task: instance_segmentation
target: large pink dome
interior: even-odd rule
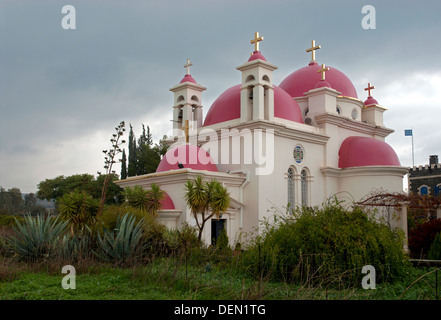
[[[317,71],[322,67],[315,62],[295,71],[286,77],[279,85],[279,87],[287,92],[292,97],[303,97],[305,93],[314,88],[321,79],[321,73]],[[325,73],[326,81],[329,83],[330,87],[340,92],[342,96],[346,96],[356,98],[358,98],[356,90],[349,78],[343,73],[335,68],[329,66],[329,71]]]
[[[386,143],[386,142],[372,138],[366,137],[351,136],[344,140],[339,150],[339,168],[357,167],[364,166],[401,166],[400,162],[397,155],[391,146]]]
[[[200,147],[193,145],[185,144],[187,145],[182,145],[176,146],[167,151],[163,158],[160,162],[157,168],[156,172],[161,172],[180,169],[178,165],[180,162],[183,166],[183,168],[189,168],[195,170],[218,171],[217,167],[215,163],[209,154],[205,150]]]
[[[204,126],[207,126],[226,121],[240,118],[240,98],[241,84],[232,87],[223,92],[214,102],[210,108],[207,114],[204,122]],[[274,85],[274,116],[300,123],[303,123],[303,119],[300,108],[295,100],[292,99],[290,95],[280,88]]]

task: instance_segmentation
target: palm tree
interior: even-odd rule
[[[199,231],[198,238],[199,242],[201,241],[203,229],[208,220],[215,216],[219,219],[220,215],[226,211],[230,203],[230,195],[226,188],[221,183],[215,179],[209,182],[203,180],[201,176],[196,176],[193,181],[188,180],[184,187],[186,191],[185,196],[187,203],[191,210],[196,222]]]
[[[64,220],[68,220],[70,224],[72,237],[74,234],[74,225],[80,229],[81,229],[90,222],[91,222],[95,219],[98,209],[98,202],[89,195],[82,191],[73,191],[67,194],[66,194],[58,200],[58,210],[60,213],[60,217]]]
[[[145,213],[149,213],[156,216],[159,209],[161,209],[162,205],[161,201],[164,199],[165,195],[164,191],[161,190],[159,186],[153,183],[148,190],[141,187],[142,186],[127,187],[124,191],[124,195],[129,205],[133,207],[141,209]]]

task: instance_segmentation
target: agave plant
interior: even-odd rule
[[[68,222],[59,221],[58,218],[52,218],[49,216],[42,216],[38,215],[37,217],[26,216],[21,223],[18,219],[14,227],[15,235],[5,238],[10,249],[26,260],[37,260],[44,257],[48,257],[54,250],[59,239],[66,233]]]
[[[144,220],[142,219],[136,224],[135,217],[129,213],[118,219],[116,227],[113,231],[105,230],[102,238],[99,232],[98,235],[98,243],[99,247],[97,251],[94,251],[95,255],[102,260],[111,262],[124,263],[130,258],[134,258],[139,249],[143,249],[143,245],[140,243],[143,235],[143,231],[142,224]]]

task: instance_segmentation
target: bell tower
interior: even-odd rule
[[[190,74],[190,67],[192,64],[188,58],[187,62],[184,66],[187,70],[186,74],[179,84],[169,89],[174,93],[173,116],[173,136],[178,136],[182,127],[187,123],[191,123],[193,130],[202,127],[202,92],[206,90],[206,88],[197,83],[194,78]]]
[[[237,68],[242,74],[241,99],[241,113],[240,122],[245,122],[255,120],[268,120],[272,121],[274,118],[274,96],[273,75],[273,71],[277,69],[275,65],[268,63],[259,50],[259,44],[263,39],[257,31],[254,38],[251,42],[255,46],[254,51],[247,62]]]

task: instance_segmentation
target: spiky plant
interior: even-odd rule
[[[80,230],[84,229],[87,224],[94,221],[98,208],[98,204],[96,199],[82,191],[73,191],[67,194],[66,194],[58,200],[58,210],[62,219],[68,221],[71,227],[71,235],[74,236],[74,227]]]
[[[39,215],[35,217],[27,216],[21,221],[17,220],[14,227],[15,235],[6,238],[9,248],[25,260],[36,260],[47,257],[53,252],[59,239],[66,233],[68,222],[59,221],[58,218],[52,218],[49,216],[41,216]]]
[[[102,238],[99,232],[98,235],[98,250],[94,252],[98,258],[108,262],[125,263],[131,258],[137,258],[138,249],[142,249],[145,245],[141,243],[143,232],[142,224],[144,220],[142,218],[137,224],[135,218],[132,214],[128,213],[118,219],[116,227],[113,231],[105,230]]]

